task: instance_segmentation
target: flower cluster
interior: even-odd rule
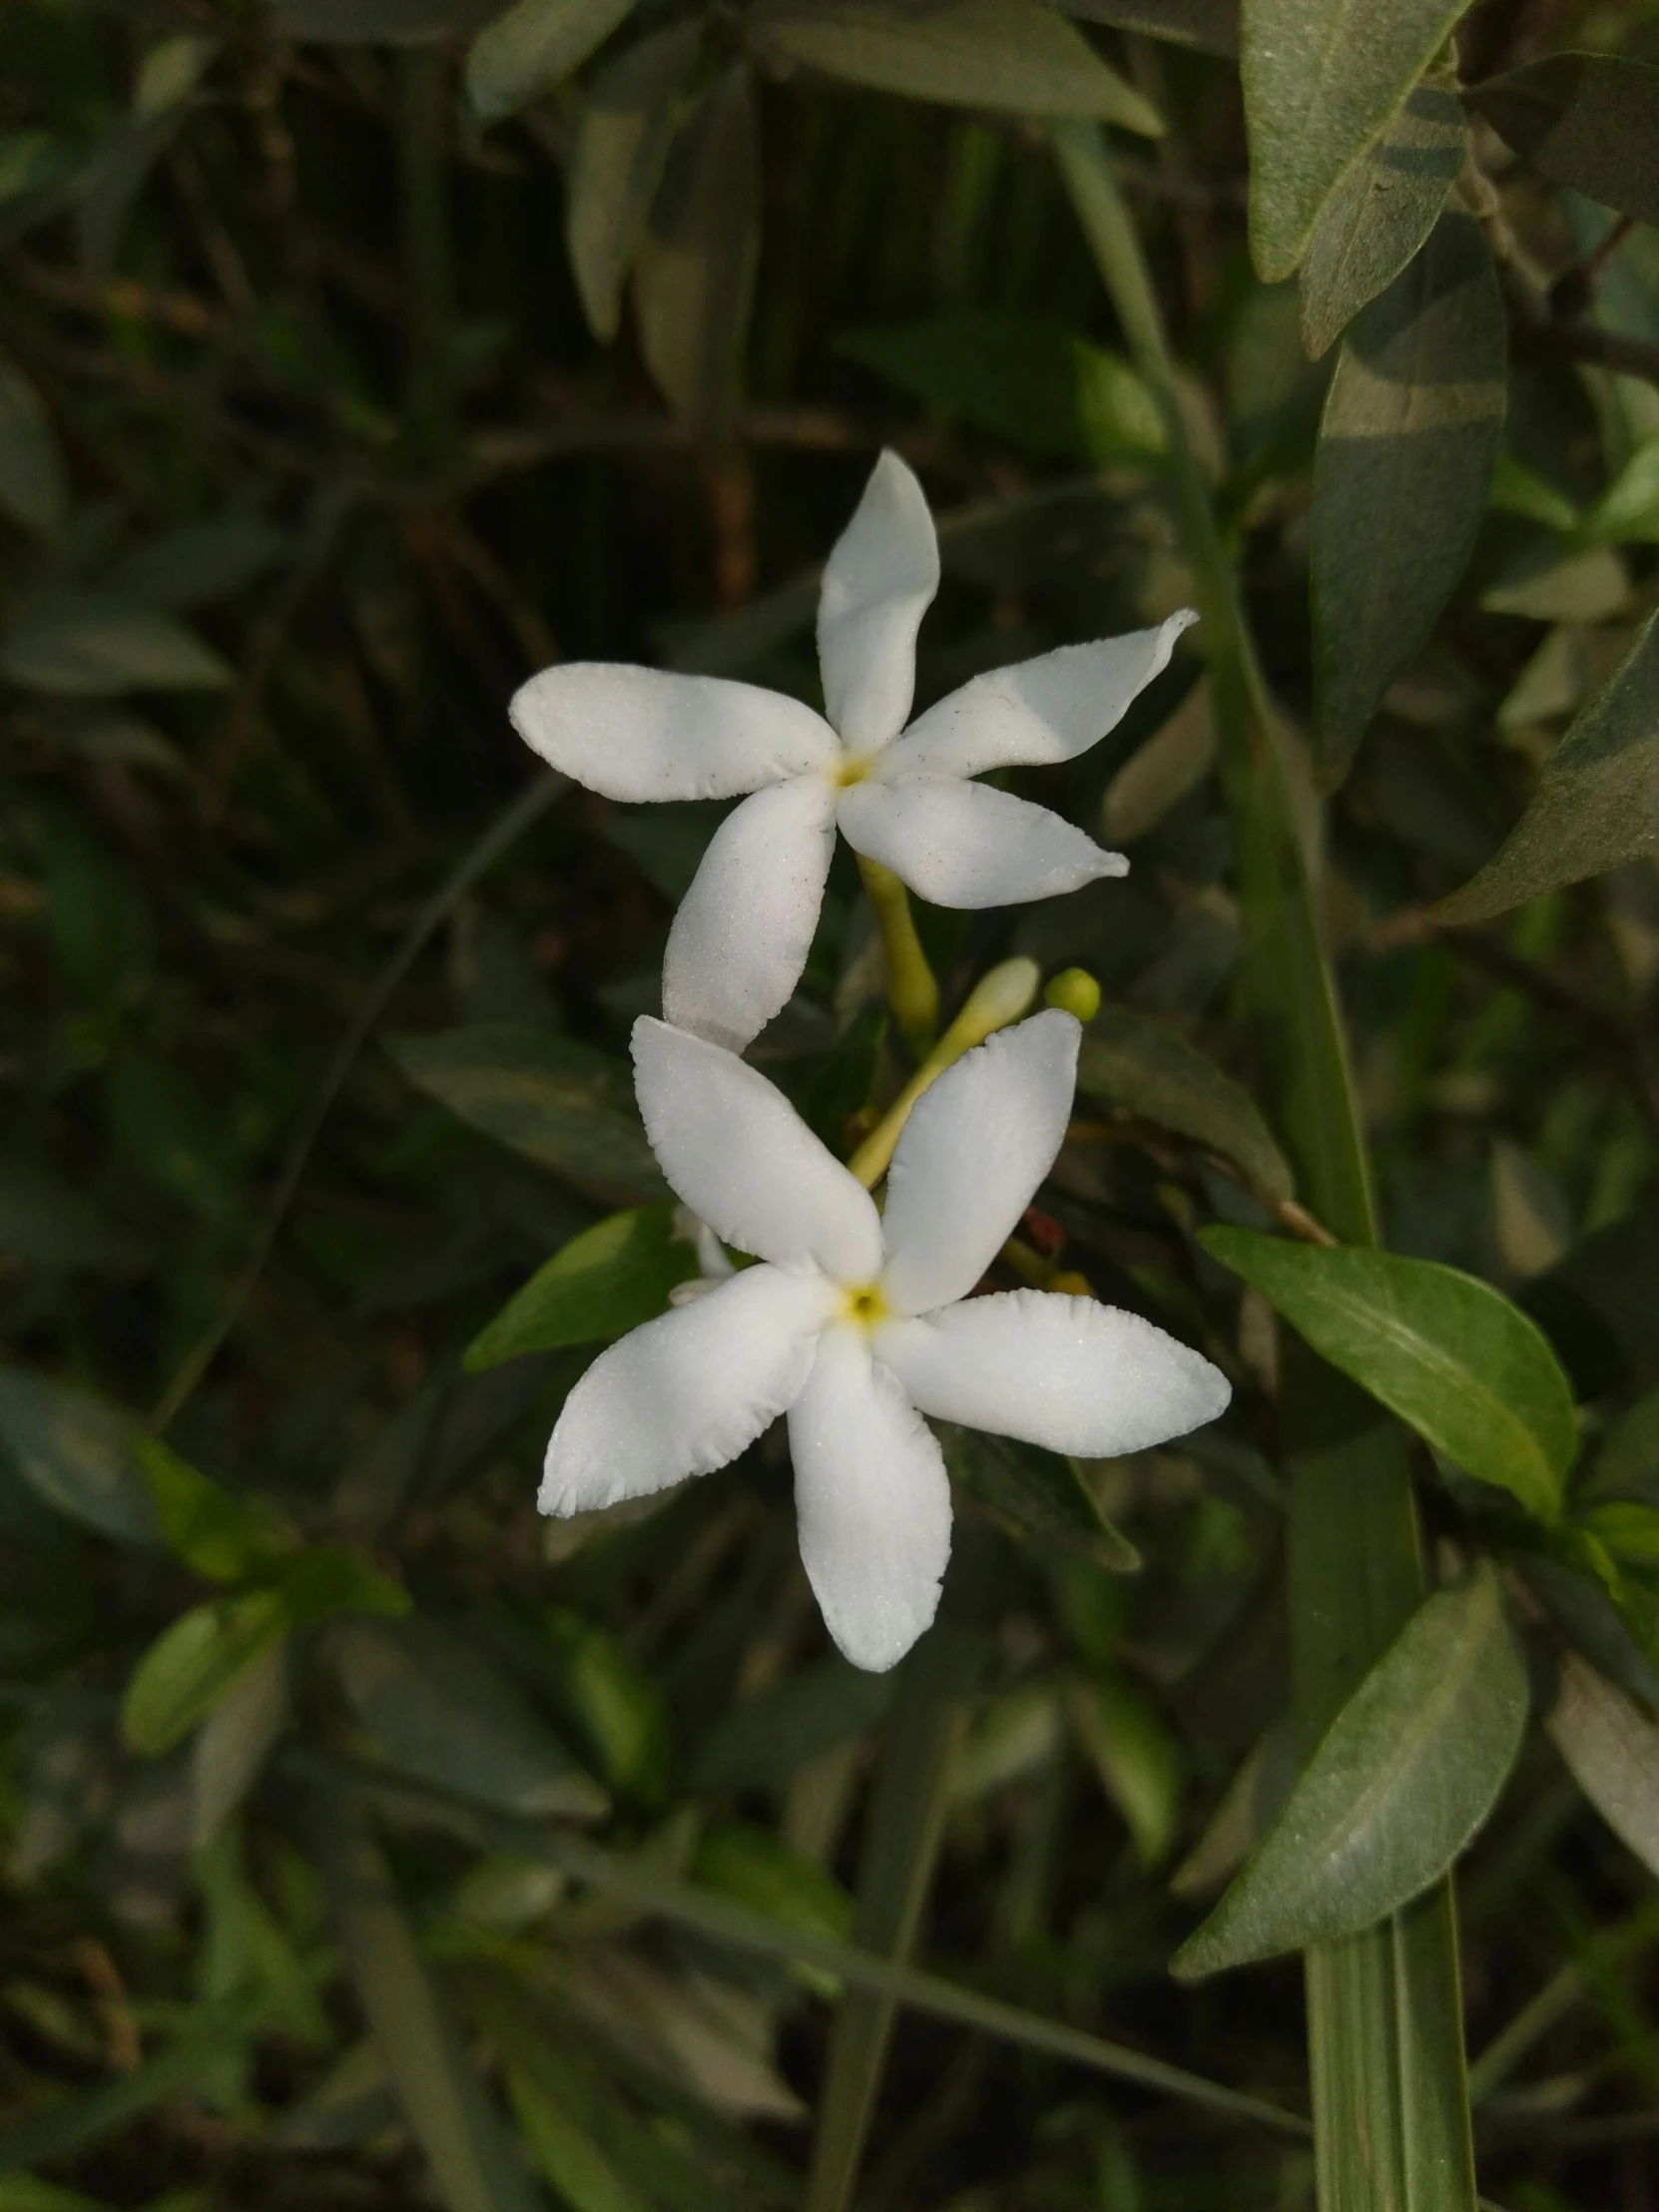
[[[803,1560],[833,1640],[856,1665],[890,1668],[931,1622],[950,1545],[951,1507],[943,1457],[923,1413],[1091,1457],[1143,1448],[1217,1416],[1229,1398],[1227,1382],[1209,1362],[1142,1319],[1081,1297],[1029,1290],[972,1296],[1050,1167],[1066,1132],[1081,1030],[1074,1016],[1052,1008],[989,1037],[925,1088],[896,1139],[883,1209],[740,1053],[795,990],[814,934],[837,825],[855,848],[937,903],[974,907],[1041,897],[1127,866],[1046,810],[968,781],[992,767],[1063,761],[1098,741],[1167,661],[1188,613],[1146,632],[1066,649],[975,679],[910,724],[916,631],[940,573],[932,523],[914,475],[885,452],[824,574],[818,638],[829,721],[794,700],[741,684],[593,663],[544,670],[512,702],[514,724],[538,753],[591,788],[622,801],[748,796],[719,830],[674,922],[666,955],[662,1019],[635,1023],[636,1089],[648,1136],[672,1188],[721,1241],[759,1263],[709,1278],[697,1297],[631,1333],[597,1360],[569,1395],[548,1447],[540,1506],[562,1515],[650,1493],[727,1463],[787,1414]]]

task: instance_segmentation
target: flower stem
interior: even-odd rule
[[[939,997],[937,984],[917,935],[905,885],[894,873],[878,862],[859,854],[858,867],[876,916],[885,958],[889,1002],[904,1037],[919,1058],[929,1051],[938,1027]]]
[[[1166,465],[1191,565],[1221,743],[1221,775],[1238,856],[1248,997],[1282,1096],[1284,1118],[1314,1212],[1345,1242],[1375,1245],[1378,1235],[1367,1155],[1351,1077],[1347,1042],[1270,699],[1204,478],[1188,442],[1157,296],[1096,125],[1066,121],[1051,127],[1061,172],[1137,367],[1156,399],[1165,427]],[[1475,2202],[1452,1894],[1447,1880],[1403,1913],[1356,1937],[1311,1947],[1305,1956],[1321,2212],[1379,2212],[1421,2196],[1450,2212],[1472,2212]],[[1311,1747],[1421,1598],[1423,1586],[1408,1462],[1399,1431],[1330,1370],[1288,1342],[1281,1403],[1293,1496],[1290,1587],[1294,1705],[1303,1746]]]
[[[905,1123],[918,1098],[941,1073],[996,1030],[1020,1019],[1034,1000],[1041,972],[1033,960],[1016,957],[988,971],[873,1130],[863,1139],[848,1163],[851,1173],[869,1189],[885,1171]]]

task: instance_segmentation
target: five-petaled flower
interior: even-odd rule
[[[950,1545],[951,1505],[942,1452],[922,1413],[1079,1454],[1099,1457],[1140,1449],[1216,1417],[1230,1390],[1216,1367],[1143,1319],[1082,1297],[1023,1290],[970,1297],[1054,1160],[1070,1114],[1080,1027],[1072,1015],[1050,1009],[989,1039],[940,1076],[914,1107],[892,1158],[884,1213],[762,1075],[722,1048],[649,1017],[634,1025],[636,1089],[649,1137],[672,1188],[728,1244],[760,1260],[619,1341],[590,1368],[568,1397],[548,1447],[540,1507],[563,1515],[650,1493],[729,1462],[787,1412],[802,1556],[832,1638],[851,1662],[874,1671],[892,1667],[932,1620]]]
[[[966,909],[1039,899],[1127,869],[1127,862],[1045,809],[968,780],[997,768],[1059,763],[1086,750],[1117,724],[1137,694],[1167,665],[1177,636],[1196,617],[1183,610],[1156,628],[1066,648],[977,677],[905,726],[913,699],[916,630],[940,580],[937,544],[923,493],[906,464],[884,451],[824,573],[817,633],[828,721],[797,700],[746,684],[617,664],[575,663],[543,670],[516,693],[510,712],[521,737],[555,767],[608,798],[629,802],[747,797],[717,830],[671,928],[663,979],[663,1012],[672,1024],[740,1051],[787,1002],[806,967],[838,826],[857,852],[884,865],[927,901]]]

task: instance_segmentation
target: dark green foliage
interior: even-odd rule
[[[1313,2205],[1315,2105],[1322,2212],[1473,2212],[1451,1976],[1461,1942],[1481,2200],[1528,2212],[1636,2203],[1650,2087],[1659,1833],[1659,908],[1654,598],[1659,566],[1659,283],[1651,10],[1266,0],[782,0],[630,10],[618,0],[205,0],[170,10],[12,0],[0,33],[0,2212],[1185,2212]],[[1132,852],[1131,876],[1021,909],[916,916],[949,1008],[1009,953],[1098,978],[1071,1140],[984,1287],[1079,1280],[1224,1365],[1234,1404],[1197,1436],[1106,1463],[947,1430],[956,1519],[940,1624],[895,1675],[860,1674],[831,1651],[800,1570],[783,1432],[681,1490],[573,1521],[534,1512],[545,1439],[584,1367],[699,1270],[634,1108],[627,1041],[722,804],[617,808],[540,774],[504,716],[515,685],[554,659],[640,660],[775,687],[816,705],[816,574],[883,442],[915,463],[938,518],[944,583],[920,635],[918,706],[983,670],[1199,607],[1173,668],[1094,752],[999,780]],[[840,854],[801,992],[751,1055],[845,1158],[911,1074],[854,867]],[[1154,278],[1138,301],[1122,256],[1096,154]],[[1309,1941],[1308,1976],[1252,1966]]]

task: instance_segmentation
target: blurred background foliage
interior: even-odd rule
[[[666,925],[721,810],[614,807],[532,771],[502,711],[515,684],[554,658],[633,658],[815,694],[815,571],[883,441],[917,465],[938,513],[946,582],[922,635],[918,699],[1050,645],[1155,621],[1192,595],[1154,404],[1126,358],[1038,117],[1103,119],[1180,357],[1183,408],[1258,630],[1322,873],[1389,1246],[1499,1283],[1545,1326],[1588,1411],[1580,1501],[1623,1504],[1633,1586],[1659,1555],[1658,880],[1650,857],[1456,930],[1427,914],[1501,845],[1566,724],[1634,640],[1659,574],[1659,232],[1556,185],[1471,117],[1511,322],[1503,446],[1447,612],[1388,688],[1356,769],[1321,819],[1306,741],[1319,674],[1308,615],[1314,449],[1345,310],[1304,349],[1297,285],[1252,275],[1235,14],[1226,0],[1079,0],[1078,15],[959,0],[943,33],[871,0],[498,7],[490,0],[16,0],[0,13],[0,2212],[441,2204],[456,2212],[777,2206],[1137,2211],[1308,2204],[1302,2010],[1296,1964],[1183,1989],[1166,1962],[1287,1786],[1274,1321],[1195,1241],[1207,1220],[1267,1226],[1290,1171],[1247,1096],[1261,1075],[1236,1003],[1240,924],[1206,684],[1178,662],[1101,747],[1028,787],[1132,855],[1133,874],[1031,910],[919,918],[949,996],[1008,951],[1100,977],[1095,1136],[1063,1153],[1027,1247],[1201,1346],[1236,1379],[1229,1418],[1181,1446],[1067,1474],[982,1439],[952,1443],[961,1517],[942,1622],[895,1679],[860,1676],[830,1652],[799,1565],[781,1441],[650,1505],[549,1525],[533,1509],[540,1443],[592,1350],[691,1272],[630,1101],[626,1026],[654,1005]],[[1464,1959],[1483,2185],[1513,2212],[1653,2212],[1659,2087],[1652,1881],[1538,1737],[1463,1885]],[[902,1079],[870,916],[843,848],[804,988],[755,1055],[841,1150]],[[1486,0],[1457,31],[1465,83],[1570,47],[1659,61],[1659,10],[1635,0]],[[1564,1552],[1531,1585],[1601,1669],[1651,1704],[1659,1651]],[[604,1220],[517,1319],[496,1318],[550,1256]],[[1388,590],[1388,534],[1358,518],[1362,568]],[[1431,1534],[1458,1538],[1457,1482],[1428,1494]]]

